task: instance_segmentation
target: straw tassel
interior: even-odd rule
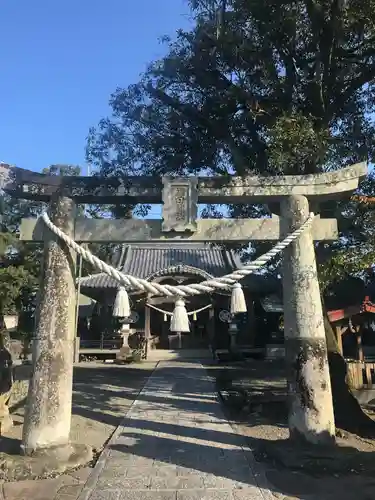
[[[115,301],[113,309],[113,317],[116,317],[125,318],[129,317],[131,312],[130,309],[129,298],[126,290],[124,287],[120,287],[118,290]]]
[[[180,298],[176,299],[175,308],[171,319],[170,328],[171,332],[189,332],[190,330],[189,325],[189,321],[187,311],[185,305],[185,301]]]
[[[235,283],[232,289],[231,302],[231,314],[246,313],[247,311],[246,302],[242,287],[240,283]]]

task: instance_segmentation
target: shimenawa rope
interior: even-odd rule
[[[150,308],[167,316],[173,316],[173,312],[170,312],[156,307],[152,305],[147,303],[146,306]],[[197,314],[207,309],[212,307],[212,304],[210,304],[203,307],[193,311],[187,311],[187,315],[189,316]]]
[[[126,287],[146,291],[152,295],[163,295],[176,297],[174,312],[171,317],[170,330],[174,332],[190,332],[188,315],[183,298],[188,295],[196,295],[212,292],[216,289],[225,289],[232,288],[230,311],[233,316],[247,311],[245,295],[238,281],[258,269],[283,250],[299,237],[311,224],[315,215],[311,213],[307,219],[301,226],[282,241],[276,244],[274,248],[246,266],[220,278],[207,280],[203,282],[189,285],[164,285],[157,283],[151,283],[143,279],[124,274],[99,259],[86,249],[79,245],[51,222],[46,212],[41,217],[49,229],[84,259],[103,272],[109,275],[120,283],[113,310],[113,316],[127,318],[131,315],[129,300]]]
[[[124,274],[107,264],[77,243],[52,223],[47,213],[44,213],[41,217],[47,227],[85,260],[98,269],[116,280],[123,286],[145,291],[152,295],[163,295],[173,297],[183,297],[191,295],[199,295],[205,293],[210,293],[218,289],[226,289],[230,288],[241,279],[253,273],[286,248],[302,234],[306,229],[310,227],[314,219],[314,214],[311,213],[305,222],[297,229],[290,234],[283,240],[277,243],[272,249],[242,268],[219,278],[207,280],[201,283],[186,285],[171,285],[155,283],[151,283],[143,279],[137,278],[133,276]]]

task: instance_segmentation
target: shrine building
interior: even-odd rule
[[[174,307],[175,298],[153,296],[149,298],[144,291],[128,290],[132,314],[128,320],[131,331],[143,332],[145,337],[153,348],[160,349],[197,348],[228,349],[233,341],[231,333],[233,326],[230,313],[230,303],[231,291],[222,290],[215,293],[187,297],[185,301],[190,321],[190,332],[178,336],[170,330],[170,315]],[[152,243],[122,245],[112,264],[121,272],[152,282],[174,285],[197,283],[228,274],[242,266],[239,256],[233,251],[217,246],[200,243]],[[116,339],[121,343],[120,336],[116,332],[111,312],[118,289],[118,282],[104,273],[100,273],[80,278],[80,294],[93,300],[91,309],[83,305],[78,329],[81,345],[81,350],[96,347],[103,349],[113,346]],[[242,280],[247,306],[247,313],[241,314],[236,321],[235,345],[242,350],[254,348],[259,342],[263,321],[257,312],[262,310],[261,303],[270,295],[277,292],[280,288],[279,280],[260,275],[252,274]],[[84,320],[89,309],[89,321]]]

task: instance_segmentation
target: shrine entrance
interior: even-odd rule
[[[362,163],[339,170],[311,175],[263,177],[259,176],[227,177],[126,177],[117,178],[48,176],[0,164],[0,185],[12,196],[48,202],[50,209],[37,220],[23,220],[20,231],[20,240],[43,242],[45,248],[41,292],[38,306],[33,359],[33,376],[29,387],[27,413],[23,430],[23,451],[31,456],[36,450],[65,446],[69,443],[73,370],[75,293],[74,252],[78,253],[98,271],[111,277],[119,286],[113,316],[127,318],[131,314],[126,287],[146,294],[148,298],[162,296],[176,298],[170,331],[179,333],[189,331],[189,318],[185,302],[191,297],[212,295],[222,290],[231,290],[231,314],[233,318],[247,312],[245,297],[239,281],[268,263],[280,253],[283,257],[284,334],[288,362],[289,424],[290,433],[312,443],[333,444],[335,428],[323,316],[315,256],[314,241],[331,241],[338,238],[337,220],[314,215],[311,210],[325,214],[324,203],[352,193],[367,173],[367,165]],[[161,285],[139,278],[133,270],[127,275],[93,255],[78,243],[187,241],[204,243],[227,242],[273,241],[280,241],[273,248],[254,261],[224,276],[189,285]],[[123,219],[119,220],[76,218],[77,204],[163,204],[162,220]],[[263,204],[268,206],[273,217],[262,219],[201,219],[197,217],[199,204]],[[232,340],[235,344],[237,332],[233,330]],[[185,262],[179,258],[178,265]]]
[[[191,315],[189,324],[190,328],[189,332],[174,333],[170,331],[170,318],[149,306],[150,308],[150,327],[151,339],[155,339],[155,347],[158,349],[208,349],[211,343],[210,339],[213,333],[210,329],[211,314],[208,308],[196,315]],[[174,302],[161,302],[158,306],[171,314],[173,313]],[[186,303],[187,311],[196,307],[188,302]]]
[[[186,299],[185,303],[189,319],[189,331],[183,332],[172,332],[170,328],[170,321],[174,310],[175,300],[173,297],[154,297],[147,300],[146,306],[149,310],[150,322],[150,337],[156,340],[155,347],[161,349],[177,350],[184,349],[202,349],[211,347],[214,334],[213,327],[214,307],[212,298],[205,296],[193,296]],[[159,271],[152,277],[154,282],[164,285],[177,285],[181,284],[188,285],[192,283],[204,281],[207,277],[207,273],[204,269],[192,268],[182,264],[178,267],[178,272],[172,272],[176,269],[164,269]],[[207,250],[212,253],[212,248]]]
[[[171,332],[170,325],[170,318],[173,313],[174,301],[163,297],[149,299],[146,308],[146,329],[147,327],[147,316],[149,316],[150,328],[150,337],[156,349],[210,349],[214,352],[218,350],[222,352],[229,351],[234,348],[237,352],[242,352],[254,350],[254,313],[252,309],[252,298],[245,288],[246,299],[248,307],[247,314],[237,317],[235,323],[230,312],[230,295],[223,293],[216,293],[211,296],[188,297],[185,302],[189,317],[189,332]],[[231,328],[235,328],[235,339],[231,333]],[[172,278],[166,281],[172,283]]]
[[[231,321],[230,308],[230,290],[219,291],[213,294],[186,297],[185,303],[189,316],[189,332],[171,332],[170,325],[176,298],[161,296],[150,296],[146,293],[137,291],[129,291],[131,314],[128,327],[124,331],[145,333],[149,349],[175,350],[180,349],[207,349],[219,345],[223,349],[227,349],[230,344],[229,335],[229,325]],[[177,286],[203,282],[205,280],[215,278],[232,271],[241,265],[238,255],[233,252],[216,246],[203,243],[170,243],[125,245],[119,252],[119,257],[112,258],[123,274],[133,273],[153,284]],[[110,277],[99,273],[80,279],[80,292],[104,305],[103,310],[112,310],[119,284]],[[247,332],[252,330],[251,298],[248,294],[248,285],[244,283],[244,291],[247,296],[249,322]],[[250,346],[250,336],[246,333],[240,343]],[[88,354],[87,342],[81,342],[82,353]],[[118,344],[121,344],[121,331],[118,331]],[[250,279],[246,282],[255,288]],[[103,320],[108,323],[108,319]]]

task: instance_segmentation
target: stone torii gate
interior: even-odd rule
[[[153,241],[239,242],[280,240],[304,223],[309,215],[310,206],[316,208],[323,202],[340,198],[353,192],[367,172],[366,164],[360,163],[344,169],[315,175],[266,177],[203,177],[173,178],[134,177],[118,178],[48,176],[6,165],[0,165],[0,177],[2,188],[12,196],[48,202],[50,220],[61,230],[77,242],[130,242]],[[23,436],[23,449],[26,454],[66,446],[69,442],[71,411],[73,356],[75,332],[75,259],[68,247],[47,228],[42,220],[22,220],[21,240],[44,242],[44,259],[33,356],[33,376],[30,384]],[[325,443],[333,440],[335,430],[323,319],[313,242],[338,239],[337,220],[316,216],[311,227],[285,250],[283,264],[285,344],[289,369],[288,390],[290,400],[289,425],[291,435],[302,437],[313,443]],[[162,220],[103,220],[76,218],[76,205],[89,203],[110,204],[163,203]],[[227,219],[221,220],[197,219],[197,203],[224,204],[267,204],[278,214],[266,219]]]

